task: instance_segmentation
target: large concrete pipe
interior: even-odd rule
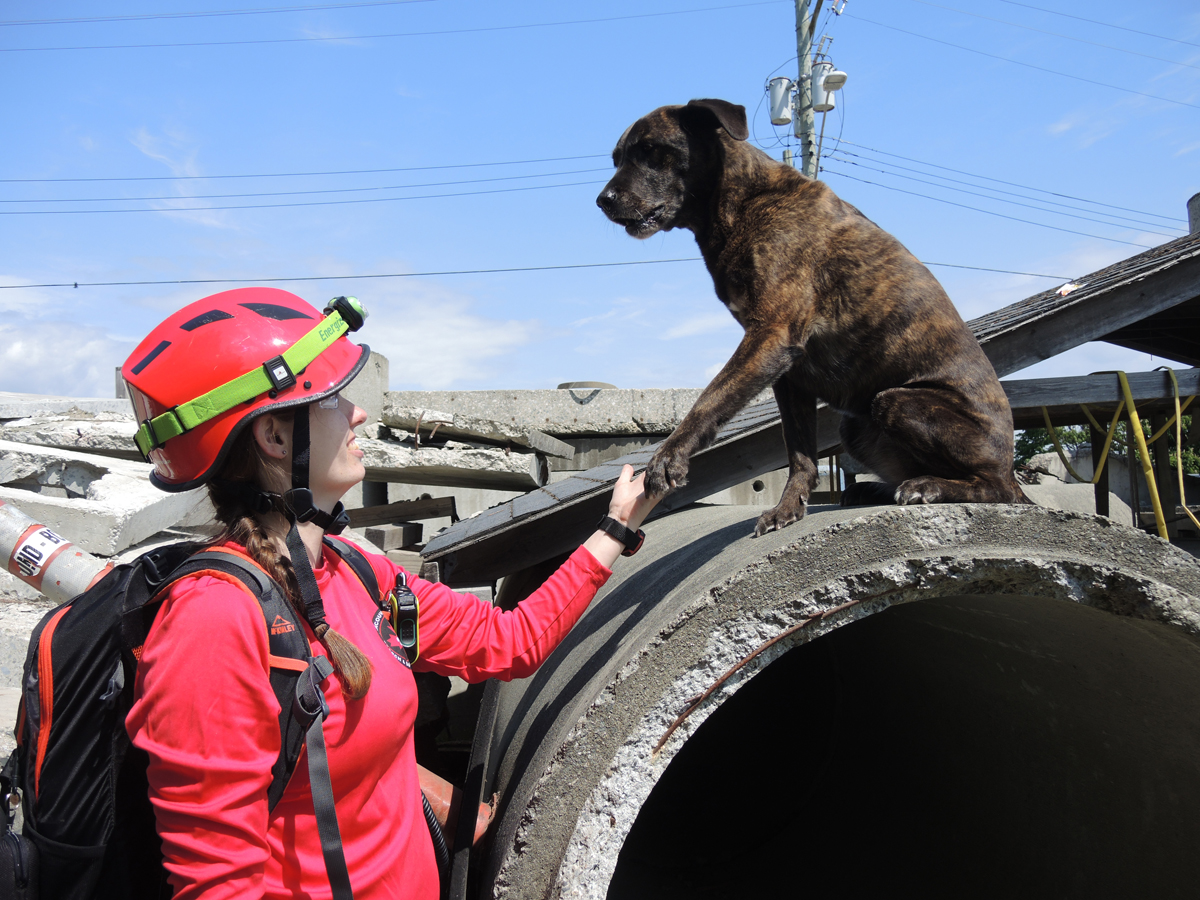
[[[500,794],[500,813],[476,881],[476,896],[509,898],[838,897],[1192,897],[1200,878],[1200,562],[1176,547],[1103,518],[1026,507],[981,505],[816,511],[787,530],[751,540],[755,510],[699,506],[651,523],[642,553],[626,561],[555,656],[530,679],[500,686],[487,789]],[[786,634],[727,679],[654,751],[678,715],[748,654]]]

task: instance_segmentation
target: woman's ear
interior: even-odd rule
[[[284,459],[289,455],[291,435],[289,426],[286,430],[281,426],[285,424],[271,414],[267,413],[254,419],[251,423],[256,444],[261,452],[269,459]]]

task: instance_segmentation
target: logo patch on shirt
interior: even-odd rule
[[[279,635],[295,631],[295,625],[280,615],[277,615],[270,628],[271,635]]]
[[[384,614],[383,610],[376,610],[373,620],[373,625],[380,638],[388,648],[392,655],[406,667],[412,669],[411,664],[388,617]]]

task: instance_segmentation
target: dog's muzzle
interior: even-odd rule
[[[634,237],[646,237],[660,229],[663,207],[659,206],[646,212],[633,207],[628,198],[612,187],[606,187],[599,195],[596,202],[599,207],[611,221],[625,228],[628,234]]]
[[[600,209],[611,219],[615,220],[616,212],[619,203],[619,199],[616,190],[607,185],[601,192],[597,198],[596,202]]]

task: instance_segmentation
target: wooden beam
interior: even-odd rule
[[[1087,404],[1114,406],[1124,398],[1117,374],[1096,374],[1079,377],[1006,380],[1001,382],[1013,410],[1025,408]],[[1173,386],[1167,373],[1163,371],[1128,373],[1127,378],[1135,401],[1169,399],[1173,398]],[[1181,396],[1186,397],[1200,393],[1200,368],[1175,370]]]
[[[1002,381],[1012,407],[1014,427],[1020,429],[1044,427],[1044,420],[1041,409],[1045,405],[1054,426],[1087,425],[1088,420],[1080,405],[1087,404],[1095,416],[1106,424],[1123,396],[1117,376],[1113,374],[1066,378],[1052,378]],[[1127,376],[1139,413],[1145,415],[1163,412],[1172,413],[1174,404],[1171,382],[1165,371],[1131,373]],[[1181,399],[1200,393],[1200,369],[1176,370]]]
[[[1162,269],[1130,275],[1125,283],[1092,292],[1080,292],[1077,302],[1057,306],[1041,316],[1019,322],[1019,312],[1013,311],[1018,320],[1011,329],[981,338],[981,343],[998,374],[1002,377],[1090,341],[1103,339],[1106,335],[1161,311],[1193,299],[1200,293],[1200,253],[1180,260],[1167,261]],[[986,324],[995,314],[990,314],[968,323],[977,333],[980,323]]]
[[[387,524],[393,522],[449,517],[456,521],[458,517],[454,497],[444,497],[420,500],[400,501],[381,506],[367,507],[348,511],[351,527],[358,528]]]

